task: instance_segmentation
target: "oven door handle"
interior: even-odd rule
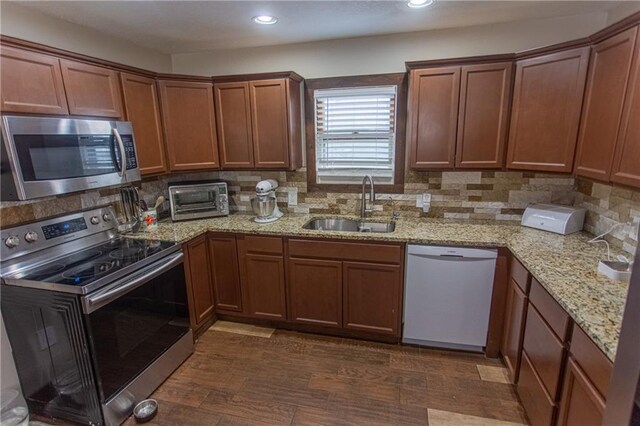
[[[120,171],[117,172],[120,177],[124,177],[126,172],[126,167],[127,163],[126,152],[123,142],[118,130],[115,128],[113,128],[112,131],[116,140],[117,140],[120,153]]]
[[[155,263],[146,270],[153,269],[131,280],[125,281],[113,287],[109,288],[90,296],[83,297],[82,303],[83,307],[83,311],[87,314],[91,313],[121,296],[139,287],[154,278],[162,274],[182,262],[184,256],[182,252],[179,253],[161,261],[163,265],[157,268],[152,268],[158,263]]]

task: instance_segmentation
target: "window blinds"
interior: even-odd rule
[[[315,115],[317,183],[347,183],[360,182],[365,174],[373,175],[377,183],[393,183],[396,118],[396,85],[375,87],[328,89],[314,90]]]

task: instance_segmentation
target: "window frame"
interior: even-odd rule
[[[376,185],[376,191],[382,193],[404,193],[404,186],[406,129],[407,91],[407,73],[393,73],[391,74],[384,74],[310,79],[305,81],[305,113],[307,176],[307,191],[312,192],[327,192],[350,193],[361,191],[361,184],[341,184],[337,183],[323,184],[317,183],[315,125],[314,91],[320,89],[383,86],[396,85],[396,126],[395,149],[393,184]]]

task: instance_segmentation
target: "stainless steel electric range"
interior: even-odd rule
[[[135,404],[149,396],[193,351],[193,338],[189,326],[189,315],[181,245],[172,242],[137,240],[119,236],[112,207],[102,207],[2,230],[0,247],[1,307],[23,392],[31,412],[86,424],[118,425],[130,415]]]

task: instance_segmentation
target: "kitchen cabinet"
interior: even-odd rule
[[[214,92],[217,128],[220,151],[220,162],[222,168],[233,169],[253,168],[254,166],[251,114],[249,95],[249,82],[244,82],[214,83]]]
[[[166,159],[158,93],[155,79],[132,74],[121,73],[121,81],[126,119],[132,122],[140,171],[142,175],[162,173],[167,171],[167,163]]]
[[[621,122],[624,103],[628,85],[631,75],[631,65],[638,33],[638,27],[634,27],[592,46],[588,79],[585,91],[585,96],[575,166],[575,174],[608,182],[611,175],[611,169]]]
[[[67,115],[69,111],[64,87],[60,62],[58,58],[30,51],[13,48],[2,45],[0,49],[0,56],[2,64],[0,68],[1,101],[0,108],[3,113],[23,113]]]
[[[518,381],[525,321],[528,304],[528,295],[531,278],[529,273],[515,257],[511,262],[504,319],[505,319],[502,340],[501,351],[505,365],[509,373],[512,383],[517,383]]]
[[[407,123],[409,147],[409,166],[414,169],[453,168],[455,163],[456,134],[460,83],[460,67],[440,67],[428,69],[411,70],[409,79],[408,123]]]
[[[185,256],[184,262],[190,308],[191,325],[195,335],[199,335],[198,330],[208,323],[213,318],[214,300],[211,284],[211,278],[206,236],[202,235],[184,244],[183,249]]]
[[[630,81],[627,90],[620,128],[613,163],[611,177],[612,182],[636,187],[640,188],[640,154],[640,119],[640,85],[640,28],[636,41]]]
[[[186,81],[159,80],[163,122],[170,171],[206,170],[218,169],[220,165],[218,151],[214,110],[213,89],[210,83]]]
[[[399,265],[383,265],[359,262],[343,262],[343,320],[344,328],[363,331],[399,335],[400,331],[399,315],[401,308],[400,297],[402,290],[402,273]]]
[[[287,319],[286,310],[285,276],[282,238],[274,237],[242,236],[238,238],[238,253],[241,260],[240,265],[241,284],[246,303],[245,314],[254,317],[276,320],[283,320]]]
[[[117,118],[123,118],[122,97],[118,77],[118,72],[106,68],[68,60],[60,60],[62,73],[70,114],[77,115]]]
[[[512,62],[503,63],[468,65],[461,67],[461,81],[457,131],[456,153],[455,168],[491,168],[498,169],[503,167],[511,96]]]
[[[214,83],[218,134],[221,154],[221,166],[225,169],[267,169],[294,170],[301,167],[302,156],[300,90],[300,82],[293,78],[268,78],[259,80],[239,81],[223,81]]]
[[[208,245],[209,263],[211,271],[211,285],[213,292],[216,313],[235,313],[243,311],[239,264],[236,237],[232,235],[220,234],[210,234],[208,237]]]
[[[572,172],[573,163],[586,76],[589,48],[586,47],[548,54],[541,56],[517,61],[508,143],[507,168],[556,172]]]

